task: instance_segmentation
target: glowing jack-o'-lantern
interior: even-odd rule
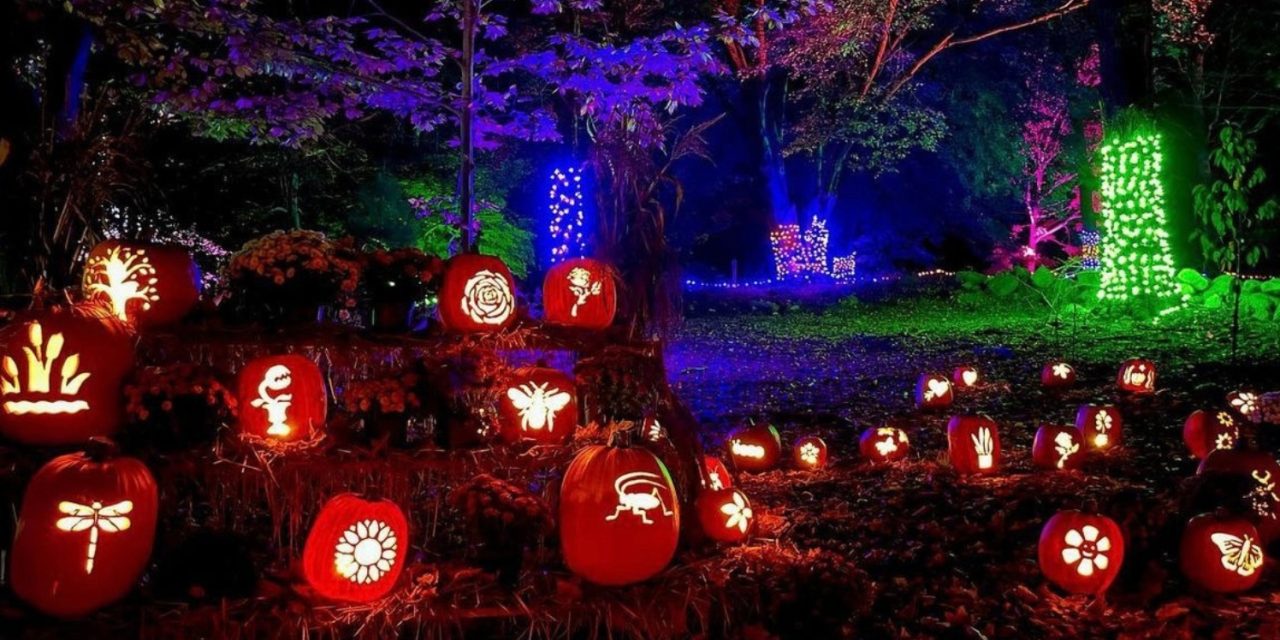
[[[499,403],[499,411],[502,438],[510,443],[528,439],[543,444],[563,443],[572,435],[579,421],[576,384],[572,377],[558,370],[541,367],[528,367],[514,371],[506,380]]]
[[[1061,388],[1070,386],[1074,384],[1076,380],[1076,371],[1071,365],[1065,362],[1057,361],[1045,363],[1041,371],[1041,382],[1044,387],[1051,388]]]
[[[754,521],[754,514],[749,500],[741,491],[731,488],[717,490],[707,489],[702,490],[695,502],[695,508],[698,513],[700,526],[708,537],[719,542],[736,543],[748,539]]]
[[[811,470],[819,470],[826,467],[828,460],[828,449],[824,440],[817,436],[805,436],[795,442],[793,446],[793,456],[796,467],[800,469]]]
[[[969,415],[951,417],[948,426],[949,456],[953,467],[961,474],[987,474],[997,472],[1001,457],[1000,441],[996,422],[985,416]]]
[[[862,455],[873,462],[877,463],[898,461],[905,458],[910,453],[910,444],[908,436],[904,430],[893,427],[879,427],[866,429],[859,439],[859,448]]]
[[[1120,445],[1122,441],[1123,427],[1123,420],[1120,412],[1116,407],[1108,405],[1096,405],[1089,404],[1078,407],[1075,424],[1083,438],[1086,446],[1096,450],[1106,450]]]
[[[727,445],[729,458],[735,469],[751,472],[767,471],[777,465],[781,454],[781,438],[776,428],[766,424],[753,424],[735,431],[730,437]]]
[[[939,409],[949,407],[953,403],[954,397],[953,389],[950,380],[943,374],[927,373],[920,376],[917,382],[915,390],[915,402],[918,408],[927,409]]]
[[[1190,519],[1184,531],[1180,544],[1179,565],[1184,575],[1197,586],[1214,592],[1229,593],[1248,590],[1258,583],[1263,570],[1264,556],[1258,531],[1254,525],[1244,518],[1224,517],[1211,514],[1203,514]]]
[[[296,355],[262,357],[249,361],[239,373],[237,388],[240,405],[239,422],[242,433],[277,442],[292,442],[310,439],[324,426],[328,407],[324,378],[318,366],[308,358]]]
[[[332,600],[366,602],[383,597],[394,588],[404,566],[409,542],[409,530],[406,516],[399,506],[388,500],[369,500],[356,494],[341,494],[330,499],[321,509],[306,539],[302,559],[302,570],[307,583],[321,595]]]
[[[963,365],[955,368],[952,373],[952,382],[955,387],[964,388],[971,388],[976,386],[980,381],[980,375],[978,370],[975,366],[969,365]]]
[[[439,294],[438,310],[442,324],[449,330],[464,333],[495,332],[510,326],[516,318],[515,283],[510,271],[504,263],[496,257],[467,254],[461,254],[450,259],[446,266]]]
[[[122,412],[121,387],[124,377],[132,367],[134,357],[132,341],[121,324],[110,318],[94,317],[88,308],[34,312],[0,330],[0,434],[26,444],[49,445],[79,443],[94,436],[109,435],[119,427]]]
[[[733,479],[728,469],[719,457],[708,455],[704,455],[703,459],[704,471],[705,475],[702,481],[702,486],[707,489],[713,489],[713,490],[733,488]]]
[[[108,304],[118,319],[146,327],[160,326],[176,322],[188,314],[198,301],[200,290],[200,272],[187,250],[178,246],[108,240],[97,245],[87,256],[81,285],[86,299]]]
[[[1220,450],[1210,451],[1198,467],[1198,474],[1233,476],[1239,478],[1244,489],[1243,502],[1251,511],[1251,518],[1263,540],[1268,542],[1280,536],[1280,494],[1277,490],[1277,484],[1280,480],[1280,464],[1268,453],[1258,451]]]
[[[53,459],[38,471],[26,489],[11,555],[11,582],[15,594],[41,611],[56,616],[72,617],[82,615],[121,598],[131,590],[147,566],[153,543],[158,509],[157,483],[141,460],[114,456],[114,447],[107,441],[93,442],[90,452],[69,454]]]
[[[616,292],[614,279],[610,268],[603,263],[593,259],[581,258],[564,261],[549,269],[543,283],[543,303],[546,321],[553,324],[602,330],[612,324],[616,311]]]
[[[1096,595],[1105,592],[1119,574],[1124,559],[1125,543],[1120,527],[1111,519],[1100,515],[1088,514],[1072,510],[1057,512],[1043,527],[1038,546],[1039,567],[1048,580],[1064,590],[1074,594]]]
[[[1198,409],[1190,415],[1184,424],[1183,439],[1191,454],[1198,459],[1204,459],[1211,451],[1234,449],[1239,441],[1239,429],[1233,416],[1225,411],[1206,412]]]
[[[1254,420],[1258,413],[1259,405],[1259,398],[1257,394],[1249,391],[1233,391],[1227,395],[1226,400],[1228,405],[1241,416],[1250,420]]]
[[[1152,361],[1140,359],[1132,359],[1122,363],[1117,378],[1117,384],[1121,390],[1137,394],[1147,394],[1154,393],[1156,380],[1156,366]]]
[[[592,583],[610,586],[636,583],[654,576],[669,564],[676,550],[680,528],[679,500],[669,472],[658,458],[643,448],[627,446],[624,433],[619,435],[614,444],[585,447],[570,464],[561,483],[559,513],[561,550],[567,567],[574,573]]]
[[[1080,432],[1072,426],[1049,424],[1043,424],[1038,429],[1033,440],[1032,453],[1032,462],[1039,468],[1058,470],[1079,468],[1084,462],[1084,450]]]

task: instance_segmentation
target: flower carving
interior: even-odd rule
[[[806,442],[801,447],[800,452],[800,456],[803,461],[810,465],[816,465],[818,462],[820,452],[817,446],[812,442]]]
[[[363,520],[352,525],[340,536],[335,548],[334,562],[337,573],[358,584],[370,584],[378,581],[386,573],[390,571],[397,557],[398,543],[396,535],[387,524],[376,520]]]
[[[461,310],[475,322],[488,325],[502,325],[509,319],[514,310],[514,298],[508,282],[502,275],[488,270],[481,270],[471,277],[465,285],[461,302]]]
[[[727,502],[720,507],[720,511],[728,517],[725,524],[726,528],[732,528],[737,527],[742,533],[746,533],[753,515],[752,509],[747,503],[745,498],[739,491],[734,491],[732,502]]]
[[[1086,525],[1079,530],[1072,529],[1063,537],[1067,547],[1062,550],[1061,554],[1063,561],[1070,565],[1074,565],[1078,574],[1082,576],[1092,576],[1095,570],[1106,570],[1110,564],[1107,554],[1111,549],[1111,542],[1108,537],[1100,535],[1100,531],[1092,525]]]

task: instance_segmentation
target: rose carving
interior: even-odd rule
[[[460,309],[474,321],[481,324],[494,325],[504,324],[511,315],[514,308],[514,299],[507,280],[500,274],[487,270],[481,270],[471,277],[465,285]]]

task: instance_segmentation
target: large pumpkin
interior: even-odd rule
[[[903,459],[910,453],[910,443],[906,432],[896,427],[878,427],[865,430],[860,437],[859,448],[862,455],[874,463],[891,462]]]
[[[1096,450],[1106,450],[1121,444],[1123,432],[1123,419],[1120,412],[1116,407],[1109,405],[1098,405],[1086,404],[1079,407],[1076,416],[1075,425],[1083,437],[1086,446]]]
[[[33,312],[24,315],[0,331],[0,433],[11,439],[28,444],[47,445],[80,443],[94,436],[109,435],[119,427],[122,416],[122,381],[133,365],[134,355],[132,339],[119,322],[110,317],[94,316],[96,310],[81,307]]]
[[[1183,573],[1191,582],[1204,589],[1224,593],[1238,592],[1250,589],[1259,581],[1263,570],[1264,556],[1258,531],[1252,523],[1243,518],[1218,516],[1213,514],[1202,514],[1191,519],[1185,528],[1180,545],[1179,564]]]
[[[1224,411],[1207,412],[1202,410],[1197,410],[1189,416],[1184,424],[1183,436],[1184,442],[1193,456],[1201,460],[1214,450],[1234,449],[1239,439],[1239,429],[1232,415]]]
[[[328,404],[324,378],[319,368],[311,359],[298,355],[279,355],[256,358],[247,363],[241,370],[238,377],[239,422],[242,433],[277,442],[291,442],[309,439],[322,429],[326,419]]]
[[[153,327],[174,323],[186,316],[197,303],[200,292],[200,271],[186,249],[179,246],[109,240],[97,245],[87,256],[81,285],[86,299],[107,304],[118,318],[141,327]]]
[[[369,500],[356,494],[347,493],[335,496],[324,505],[318,514],[305,543],[302,560],[303,577],[316,592],[329,599],[356,602],[366,602],[383,597],[394,588],[404,567],[409,541],[409,530],[406,516],[397,504],[388,500]]]
[[[497,257],[468,254],[463,254],[451,258],[446,265],[439,295],[438,307],[441,321],[446,329],[462,333],[495,332],[510,326],[516,317],[515,283],[510,271],[504,263]]]
[[[1079,468],[1083,463],[1084,458],[1080,432],[1072,426],[1049,424],[1043,424],[1038,429],[1033,440],[1032,459],[1034,465],[1041,468],[1054,470]]]
[[[571,437],[579,422],[579,414],[575,381],[571,376],[558,370],[542,367],[526,367],[514,371],[506,377],[499,403],[499,412],[502,437],[508,442],[530,440],[543,444],[559,444]]]
[[[590,582],[609,586],[630,584],[646,580],[663,570],[673,558],[679,538],[680,524],[680,505],[671,476],[661,461],[644,448],[623,445],[598,445],[585,448],[571,461],[561,483],[559,513],[561,549],[566,565],[572,572]]]
[[[1044,526],[1038,544],[1038,558],[1041,571],[1050,582],[1071,593],[1078,594],[1097,595],[1105,592],[1118,575],[1124,559],[1125,545],[1122,533],[1115,521],[1104,516],[1068,510],[1056,513]]]
[[[750,472],[758,472],[770,470],[778,464],[781,453],[781,438],[776,428],[771,425],[762,423],[748,425],[738,430],[731,435],[728,442],[728,455],[735,469]]]
[[[12,588],[19,597],[41,611],[51,615],[67,617],[81,616],[123,597],[133,588],[149,562],[157,522],[158,498],[156,482],[144,464],[135,458],[115,457],[110,442],[94,442],[90,453],[74,453],[54,458],[37,472],[26,489],[10,559]]]
[[[1048,362],[1042,367],[1041,374],[1041,382],[1044,387],[1049,388],[1062,388],[1070,386],[1074,384],[1076,380],[1076,370],[1068,363],[1060,361]]]
[[[948,436],[949,456],[953,467],[961,474],[983,474],[997,472],[1001,458],[1001,451],[997,423],[985,416],[975,415],[953,416],[948,423]]]
[[[1147,394],[1154,393],[1156,380],[1156,367],[1153,361],[1141,359],[1133,359],[1123,362],[1117,375],[1117,385],[1121,390],[1137,394]]]
[[[1277,484],[1280,480],[1280,465],[1271,454],[1260,451],[1218,450],[1210,451],[1200,464],[1197,474],[1233,476],[1239,479],[1244,487],[1243,501],[1251,511],[1251,518],[1263,539],[1268,542],[1280,536],[1280,494],[1277,490]]]
[[[706,535],[716,541],[730,543],[742,542],[749,537],[754,520],[754,515],[750,502],[742,492],[732,487],[718,490],[703,489],[694,503],[698,514],[700,526]]]
[[[803,437],[795,442],[793,449],[793,459],[797,468],[808,470],[819,470],[826,467],[828,460],[828,448],[824,440],[820,437],[811,435]]]
[[[610,268],[602,262],[585,257],[562,262],[549,269],[543,282],[543,304],[546,321],[553,324],[594,329],[604,329],[612,324],[616,311],[616,292],[614,279]]]
[[[917,408],[928,409],[939,409],[949,407],[953,403],[954,397],[953,389],[950,381],[945,375],[934,373],[927,373],[919,376],[915,389],[914,397]]]

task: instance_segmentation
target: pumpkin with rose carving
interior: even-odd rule
[[[443,326],[448,330],[460,333],[479,333],[500,331],[512,325],[516,318],[515,282],[508,267],[497,257],[468,254],[460,254],[450,259],[446,265],[438,299],[439,316]]]
[[[547,271],[543,285],[543,303],[545,319],[549,324],[598,330],[610,327],[616,314],[617,300],[614,272],[604,263],[590,258],[577,258],[558,263]]]
[[[1037,467],[1050,470],[1075,469],[1083,465],[1085,449],[1080,432],[1073,426],[1053,424],[1044,424],[1039,427],[1034,437],[1032,448],[1032,462]]]
[[[1106,591],[1119,574],[1125,556],[1125,540],[1117,523],[1108,517],[1074,510],[1064,510],[1057,513],[1044,524],[1038,544],[1038,560],[1041,571],[1049,581],[1072,594],[1099,595]]]

